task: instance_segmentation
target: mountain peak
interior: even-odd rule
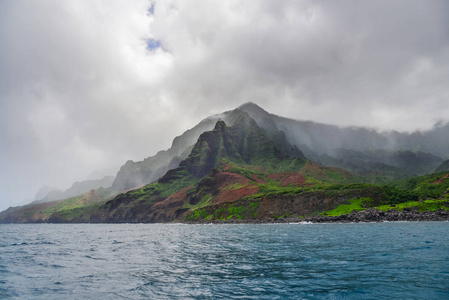
[[[237,110],[239,110],[248,113],[250,117],[256,120],[256,122],[260,119],[264,119],[269,118],[270,114],[262,108],[256,104],[252,102],[247,102],[238,107]]]
[[[258,105],[252,102],[247,102],[236,108],[245,111],[261,111],[266,112],[265,110]]]
[[[220,120],[216,123],[214,130],[221,130],[226,127],[226,123],[224,121]]]
[[[238,108],[251,107],[256,107],[261,108],[258,105],[253,102],[249,101],[247,102],[246,102],[239,106]]]

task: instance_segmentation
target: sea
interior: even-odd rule
[[[449,299],[449,222],[392,222],[388,223],[328,224],[235,224],[231,225],[141,224],[5,224],[0,226],[0,299],[7,299]]]

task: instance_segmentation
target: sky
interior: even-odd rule
[[[380,130],[410,131],[431,129],[436,123],[449,121],[449,2],[444,0],[308,1],[167,0],[161,1],[131,0],[2,0],[0,7],[0,210],[24,203],[24,199],[32,199],[41,186],[46,185],[66,189],[75,181],[115,174],[128,159],[138,161],[170,147],[172,139],[210,115],[233,109],[246,102],[252,101],[271,113],[299,120],[309,120],[342,126],[366,126]]]

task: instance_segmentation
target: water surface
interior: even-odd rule
[[[202,299],[449,299],[449,222],[411,222],[404,223],[342,224],[277,224],[255,225],[195,225],[149,224],[23,224],[0,225],[0,298],[37,299]]]

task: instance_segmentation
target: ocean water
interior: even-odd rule
[[[341,224],[194,225],[156,224],[24,224],[0,225],[0,299],[25,299],[449,299],[449,222],[411,222],[404,223]]]

